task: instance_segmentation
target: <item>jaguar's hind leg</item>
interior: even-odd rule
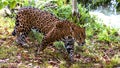
[[[46,45],[53,44],[53,42],[60,39],[61,37],[62,36],[58,36],[56,35],[61,35],[63,34],[58,32],[60,32],[60,30],[54,27],[54,28],[45,35],[43,39],[41,44],[38,46],[37,50],[37,54],[39,54],[41,50],[42,51],[48,46]]]
[[[29,44],[28,46],[27,42],[25,38],[27,37],[27,34],[23,33],[19,35],[18,35],[16,40],[17,44],[19,44],[24,47],[29,47]]]

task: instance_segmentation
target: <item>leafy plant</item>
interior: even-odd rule
[[[18,1],[19,3],[19,0],[18,0],[1,0],[0,3],[0,9],[5,8],[3,7],[8,6],[12,9],[15,8],[15,7]]]
[[[60,50],[65,49],[64,43],[61,41],[59,42],[55,42],[54,44],[56,48]]]
[[[119,62],[120,58],[120,54],[115,55],[113,58],[112,56],[111,63],[114,64],[120,64],[120,60]]]
[[[43,38],[44,37],[42,33],[40,33],[37,31],[32,29],[32,31],[30,35],[31,39],[34,38],[32,39],[37,40],[38,43],[40,44]]]

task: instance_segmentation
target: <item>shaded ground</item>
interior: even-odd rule
[[[71,64],[69,60],[68,62],[67,54],[64,48],[64,47],[59,48],[59,49],[53,46],[50,46],[45,49],[40,55],[36,56],[35,57],[35,52],[36,48],[34,44],[35,42],[33,43],[33,47],[31,48],[25,48],[21,47],[14,42],[15,41],[15,37],[12,36],[11,33],[13,29],[14,24],[14,20],[13,19],[0,17],[0,68],[37,68],[41,67],[42,68],[69,68],[67,67],[74,68],[84,67],[86,68],[90,67],[94,68],[98,67],[99,68],[103,67],[105,68],[120,67],[120,42],[112,42],[108,43],[96,41],[95,38],[91,39],[92,40],[87,39],[87,42],[85,46],[81,47],[75,46],[75,53],[74,58],[75,62]],[[59,45],[61,45],[60,43]]]

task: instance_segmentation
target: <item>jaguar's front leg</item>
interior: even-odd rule
[[[74,59],[74,39],[72,37],[68,36],[69,37],[65,38],[63,42],[64,42],[66,50],[67,50],[69,56],[68,56],[70,60],[70,61],[74,61],[73,57]]]

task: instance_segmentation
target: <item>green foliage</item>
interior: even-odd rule
[[[45,9],[47,8],[43,8],[43,10],[46,10],[50,12],[57,16],[57,17],[62,19],[66,19],[73,22],[78,24],[79,25],[81,24],[79,23],[84,23],[93,22],[89,19],[92,19],[88,17],[90,17],[89,13],[87,13],[87,11],[84,7],[83,8],[81,4],[78,5],[78,8],[80,16],[80,22],[74,22],[74,18],[72,18],[72,9],[71,5],[67,4],[67,5],[56,6],[58,7],[54,9],[52,8],[47,7],[49,8]]]
[[[66,68],[66,62],[65,61],[61,61],[60,66],[60,68]]]
[[[28,6],[30,5],[28,1],[29,0],[24,0],[24,3],[21,5]],[[32,0],[32,1],[33,1],[34,0]]]
[[[5,8],[3,7],[8,6],[12,9],[15,8],[15,7],[18,1],[19,3],[19,0],[18,0],[1,0],[0,3],[0,9]]]
[[[26,0],[24,0],[23,6],[30,6],[34,7],[35,5],[35,0],[30,0],[32,1]]]
[[[80,18],[80,22],[85,23],[92,23],[92,20],[94,19],[91,19],[89,13],[88,14],[87,9],[80,4],[78,4],[78,10],[81,17]],[[79,22],[79,24],[80,24],[80,23]]]
[[[23,0],[1,0],[0,3],[0,9],[5,8],[3,7],[9,6],[11,8],[9,9],[14,9],[18,3],[23,6],[35,6],[35,0],[30,0],[32,1],[27,0],[21,1]]]
[[[60,50],[65,49],[64,43],[61,41],[59,42],[55,42],[54,44],[56,48]]]
[[[33,40],[36,39],[38,43],[42,43],[41,42],[43,38],[43,34],[38,32],[37,31],[32,29],[32,32],[30,36],[31,36],[31,39],[34,38]]]
[[[99,34],[98,35],[98,40],[102,41],[113,42],[111,41],[115,42],[116,41],[117,43],[116,39],[117,39],[115,35],[117,32],[115,29],[107,28],[103,27],[103,28]],[[104,30],[104,28],[105,28],[105,29]]]
[[[57,8],[53,9],[48,7],[46,10],[46,8],[43,10],[49,11],[59,18],[64,19],[72,20],[71,19],[71,6],[69,5],[65,5],[67,6],[61,5],[63,6],[58,6]]]
[[[17,54],[17,50],[16,52],[17,48],[13,46],[12,46],[9,48],[10,47],[0,46],[0,59],[8,59],[6,58],[12,59],[14,55],[15,56]]]
[[[57,5],[60,6],[64,5],[65,0],[57,0]]]
[[[110,41],[109,35],[108,34],[106,30],[103,30],[101,34],[100,32],[98,35],[98,40],[103,41]]]
[[[120,58],[120,54],[115,55],[113,58],[112,56],[111,63],[115,65],[116,64],[120,64],[120,60],[119,62]]]
[[[112,28],[101,23],[99,23],[95,20],[97,20],[97,17],[88,17],[88,18],[90,22],[84,25],[88,26],[87,27],[86,31],[88,39],[89,38],[94,38],[98,40],[98,41],[111,42],[118,42],[119,41],[118,37],[119,38],[117,30],[118,32],[118,30],[114,28]]]

